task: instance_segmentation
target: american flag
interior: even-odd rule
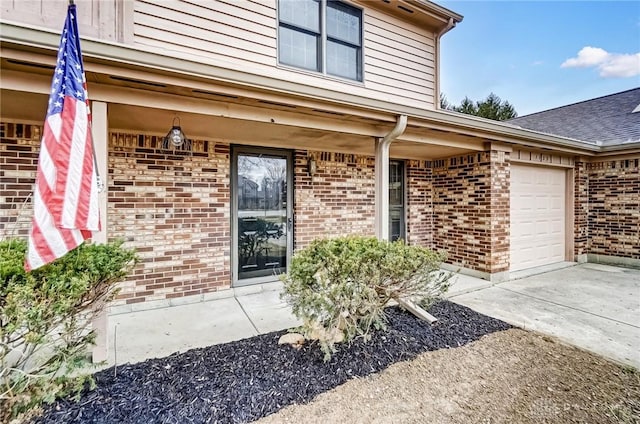
[[[28,243],[28,250],[25,266],[26,271],[38,268],[66,254],[91,236],[91,231],[100,231],[98,200],[98,180],[91,131],[91,119],[76,16],[76,6],[72,4],[68,8],[68,12],[60,42],[43,132],[33,199],[34,213]]]

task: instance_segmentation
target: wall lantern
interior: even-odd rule
[[[166,149],[170,146],[177,147],[181,147],[187,140],[186,136],[182,130],[180,124],[180,120],[178,116],[173,119],[173,123],[172,127],[164,138],[163,141],[163,145]]]
[[[317,169],[317,164],[314,158],[310,157],[312,158],[308,158],[307,166],[307,170],[309,175],[312,176],[316,173]]]

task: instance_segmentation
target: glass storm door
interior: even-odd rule
[[[278,274],[286,272],[292,246],[292,185],[291,152],[262,149],[237,147],[233,151],[232,183],[233,207],[232,215],[233,259],[233,278],[234,286],[253,284],[276,280]]]
[[[405,210],[404,169],[403,162],[391,161],[389,165],[389,221],[390,240],[395,241],[399,239],[405,239]]]

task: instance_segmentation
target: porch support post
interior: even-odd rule
[[[103,102],[94,101],[91,103],[92,121],[92,133],[94,141],[96,161],[100,178],[104,186],[103,190],[99,195],[99,204],[101,228],[100,232],[94,232],[92,239],[97,243],[105,243],[108,241],[107,228],[107,212],[108,146],[108,124],[107,103]],[[94,363],[107,360],[108,356],[108,320],[106,308],[101,313],[95,317],[92,323],[92,327],[96,332],[96,344],[92,352],[92,358]]]
[[[381,240],[389,240],[389,152],[391,143],[406,130],[407,122],[407,115],[399,115],[397,121],[396,126],[383,138],[377,138],[375,142],[375,233],[377,238]]]

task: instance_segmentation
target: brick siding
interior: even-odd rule
[[[601,162],[592,162],[587,165],[588,177],[588,198],[589,253],[640,259],[640,169],[639,165],[640,159],[632,159]]]
[[[508,152],[487,151],[475,154],[459,156],[433,161],[434,209],[434,247],[447,251],[450,263],[488,273],[495,273],[508,270],[509,264],[509,172]]]
[[[295,186],[294,194],[295,240],[296,249],[304,248],[314,239],[322,237],[333,237],[350,234],[374,235],[375,203],[375,162],[373,157],[350,154],[327,152],[310,152],[299,150],[295,152],[294,174]],[[308,172],[307,165],[309,158],[316,160],[316,173],[311,177]]]
[[[407,220],[407,242],[412,245],[418,245],[426,247],[433,248],[433,231],[434,227],[433,218],[433,187],[432,162],[420,160],[409,160],[405,161],[406,171],[406,188],[407,208],[406,212]]]
[[[588,225],[589,197],[588,186],[589,188],[588,180],[587,163],[583,161],[576,161],[574,166],[574,255],[582,255],[588,253],[588,244],[589,238]]]
[[[230,145],[203,141],[194,141],[192,152],[162,150],[161,137],[134,134],[110,133],[109,158],[108,239],[123,238],[126,246],[136,248],[142,261],[124,284],[115,304],[160,300],[206,293],[230,286]]]
[[[31,198],[37,167],[40,138],[42,127],[37,125],[7,123],[3,122],[0,125],[0,240],[6,237],[17,237],[26,238],[29,232],[32,214]]]

